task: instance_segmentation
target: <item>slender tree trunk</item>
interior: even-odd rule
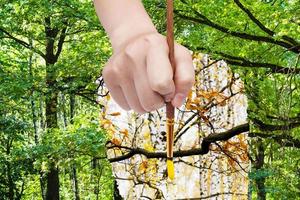
[[[34,138],[35,144],[38,144],[38,132],[37,121],[37,117],[35,107],[36,107],[35,104],[33,97],[32,96],[31,101],[31,108],[33,120],[34,132]],[[31,95],[33,96],[33,94]]]
[[[8,186],[9,191],[8,192],[8,196],[9,200],[14,200],[14,183],[12,179],[11,169],[11,165],[10,165],[9,161],[7,161],[6,168],[7,168],[7,172]]]
[[[74,164],[72,167],[72,177],[73,187],[74,199],[76,200],[80,200],[80,198],[78,184],[77,172],[76,167]]]
[[[46,185],[44,177],[44,173],[42,172],[38,173],[40,174],[39,181],[40,179],[40,184],[42,199],[45,200],[46,198]]]
[[[39,142],[38,127],[38,116],[36,112],[36,105],[34,99],[34,90],[32,90],[32,93],[30,98],[31,106],[32,118],[34,130],[34,139],[36,146]],[[43,179],[43,172],[40,172],[40,182],[42,197],[43,200],[45,199],[45,182]],[[31,52],[29,59],[29,64],[28,62],[29,70],[29,74],[32,81],[34,77],[32,67],[32,62],[33,52]],[[43,115],[43,105],[41,101],[40,103],[40,111],[39,115],[40,119],[40,128],[43,129],[44,129]],[[32,45],[32,41],[30,38],[30,45]],[[21,186],[24,187],[24,184]]]
[[[119,191],[118,187],[117,182],[118,181],[114,180],[114,200],[123,200],[123,199],[120,194]]]
[[[15,186],[12,176],[11,168],[11,164],[9,160],[7,160],[6,163],[6,174],[8,182],[8,199],[10,200],[14,200],[15,192],[14,190]],[[6,148],[6,154],[8,158],[10,156],[10,152],[13,140],[9,138],[7,139]]]
[[[75,109],[75,95],[74,94],[70,94],[70,123],[73,124],[74,123]]]
[[[61,101],[62,107],[61,105],[62,109],[62,111],[64,126],[64,128],[66,128],[68,124],[67,115],[67,113],[65,107],[65,101],[66,103],[65,98],[65,96],[62,92],[61,94]]]
[[[258,139],[257,144],[258,144],[256,156],[256,160],[254,164],[254,168],[257,170],[263,169],[265,154],[265,152],[262,140],[260,139]],[[257,196],[258,200],[266,200],[266,196],[265,181],[266,180],[265,177],[259,177],[259,178],[255,180],[255,182],[257,189]]]
[[[40,130],[43,130],[44,132],[45,128],[45,123],[44,108],[44,102],[43,97],[42,95],[39,99],[39,117],[40,121],[39,122]]]
[[[36,107],[34,99],[34,92],[36,91],[32,90],[31,96],[30,98],[31,106],[32,116],[34,131],[34,138],[35,144],[38,144],[38,133],[37,120]],[[29,66],[29,73],[31,80],[33,80],[33,76],[32,63],[33,52],[32,51],[29,57],[28,68]],[[32,41],[30,38],[30,45],[32,45]]]
[[[77,170],[75,165],[73,163],[72,168],[72,184],[73,182],[72,186],[73,188],[74,198],[76,200],[80,200],[79,189],[78,185]],[[75,107],[75,98],[74,94],[70,94],[70,103],[69,101],[70,109],[70,123],[72,124],[74,123]]]
[[[38,112],[39,122],[39,127],[42,132],[45,130],[45,125],[44,108],[44,102],[43,97],[42,95],[39,99],[39,108]],[[40,180],[40,184],[42,199],[45,200],[46,198],[46,184],[45,173],[42,171],[39,172],[40,175],[39,180]]]
[[[45,129],[44,113],[43,109],[44,111],[44,103],[42,95],[39,99],[39,110],[38,115],[40,122],[40,130],[44,131]],[[42,199],[45,200],[46,198],[46,180],[44,176],[46,174],[42,171],[39,172],[40,175],[39,180],[40,180],[40,184]]]
[[[96,185],[97,179],[97,173],[96,169],[98,168],[98,160],[97,158],[93,158],[91,161],[91,168],[93,173],[91,173],[90,181],[94,184],[94,190],[93,188],[94,193],[96,196],[96,200],[98,200],[99,189],[97,183]]]

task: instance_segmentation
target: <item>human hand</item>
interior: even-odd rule
[[[155,110],[164,106],[165,102],[171,101],[174,107],[180,107],[184,101],[195,81],[195,75],[191,56],[189,50],[182,46],[175,43],[175,61],[176,63],[174,77],[173,72],[168,56],[168,45],[165,37],[157,32],[152,32],[139,35],[114,49],[114,53],[105,66],[102,73],[104,81],[112,97],[123,109],[128,110],[132,109],[141,114]]]

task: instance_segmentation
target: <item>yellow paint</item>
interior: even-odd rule
[[[174,164],[172,160],[167,160],[167,167],[168,177],[170,180],[174,180],[175,175],[174,168]]]

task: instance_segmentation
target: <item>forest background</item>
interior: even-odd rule
[[[106,157],[105,146],[108,139],[105,130],[100,128],[98,118],[101,105],[97,104],[97,79],[101,74],[101,69],[111,54],[111,49],[109,41],[97,18],[91,0],[1,0],[0,5],[0,191],[0,199],[50,199],[53,195],[65,199],[111,199],[118,196],[109,161]],[[175,30],[176,40],[187,47],[195,53],[208,53],[215,61],[222,60],[227,62],[233,71],[239,73],[245,85],[245,93],[248,98],[249,137],[251,138],[249,157],[252,163],[251,167],[249,192],[253,199],[300,199],[300,84],[299,69],[300,46],[300,0],[242,0],[223,1],[215,0],[175,0]],[[165,35],[165,2],[158,0],[145,0],[144,4],[159,32]]]

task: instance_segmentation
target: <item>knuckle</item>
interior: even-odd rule
[[[145,110],[149,112],[152,111],[156,110],[160,108],[164,105],[164,101],[160,100],[158,101],[157,101],[154,103],[144,103],[143,107],[144,107]]]
[[[118,74],[119,72],[118,66],[117,68],[114,64],[113,66],[108,66],[103,69],[102,73],[104,78],[106,78],[104,77],[108,78],[112,77]]]
[[[109,67],[107,66],[105,66],[102,70],[102,75],[104,79],[107,79],[109,77],[110,71]]]
[[[170,85],[172,84],[172,80],[159,80],[155,81],[153,84],[152,82],[152,86],[153,90],[160,92],[165,92],[169,90],[170,90]]]
[[[176,51],[177,49],[177,51],[180,55],[181,56],[187,60],[190,60],[188,61],[192,62],[192,55],[189,49],[181,45],[176,46],[178,45],[175,46],[179,47],[174,50]]]
[[[189,77],[183,78],[182,78],[178,80],[178,84],[181,85],[185,86],[186,87],[190,87],[194,85],[195,81],[195,80],[194,76]]]
[[[158,46],[158,45],[160,46],[165,43],[167,42],[164,39],[164,37],[158,34],[149,34],[151,35],[147,35],[144,39],[145,42],[149,45],[153,47],[154,46]]]
[[[122,71],[121,71],[118,66],[110,66],[108,67],[103,68],[102,72],[102,76],[104,81],[107,85],[114,85],[116,82],[116,80],[120,81],[125,77],[121,75]]]
[[[181,46],[183,52],[189,56],[190,58],[191,56],[191,54],[189,49],[183,46]]]

